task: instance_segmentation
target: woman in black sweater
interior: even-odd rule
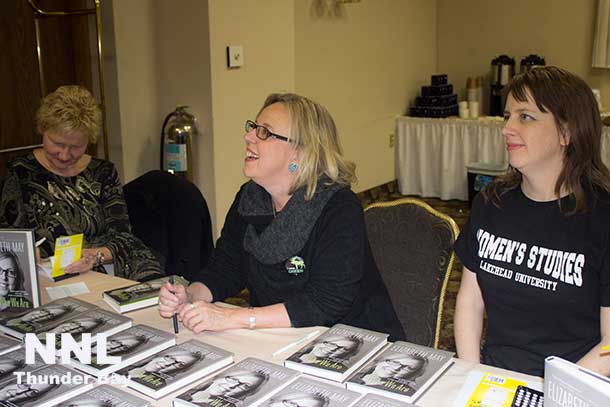
[[[332,325],[338,322],[389,333],[392,339],[402,339],[404,334],[392,306],[388,293],[375,264],[368,242],[361,204],[349,186],[355,179],[355,166],[343,157],[334,121],[326,109],[313,101],[294,94],[272,94],[267,98],[255,121],[246,121],[244,174],[251,180],[241,187],[228,213],[221,235],[209,263],[198,277],[198,281],[187,287],[167,284],[161,289],[159,310],[162,317],[170,317],[177,312],[185,326],[195,332],[241,328]],[[243,288],[249,288],[251,309],[229,309],[211,304],[238,293]]]

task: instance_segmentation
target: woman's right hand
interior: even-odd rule
[[[162,317],[167,318],[171,318],[176,313],[177,313],[181,305],[188,302],[188,296],[186,291],[186,287],[181,284],[171,284],[168,282],[161,287],[159,294],[159,312]]]

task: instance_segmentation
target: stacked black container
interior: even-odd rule
[[[458,114],[458,100],[457,95],[453,93],[453,85],[447,83],[447,74],[431,75],[431,85],[421,86],[421,96],[416,97],[414,106],[410,107],[410,115],[416,117],[423,117],[442,118]]]

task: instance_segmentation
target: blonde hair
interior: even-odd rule
[[[36,123],[38,132],[42,134],[47,131],[62,132],[80,131],[87,136],[89,142],[96,143],[101,127],[101,110],[92,94],[83,87],[75,85],[62,86],[42,99],[41,104],[36,113]]]
[[[325,174],[333,183],[348,186],[356,181],[355,164],[345,159],[339,140],[335,123],[329,112],[321,105],[305,97],[290,93],[277,94],[269,94],[257,116],[266,107],[279,102],[286,107],[289,113],[290,127],[290,138],[299,153],[299,167],[293,184],[290,193],[306,185],[305,200],[312,199],[317,187],[318,179]]]

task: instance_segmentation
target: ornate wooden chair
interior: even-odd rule
[[[375,260],[388,289],[395,309],[405,331],[408,341],[437,348],[438,346],[445,292],[454,259],[453,245],[459,233],[458,227],[452,218],[434,209],[423,201],[415,198],[402,198],[394,201],[373,203],[365,209],[365,218],[369,239]]]

